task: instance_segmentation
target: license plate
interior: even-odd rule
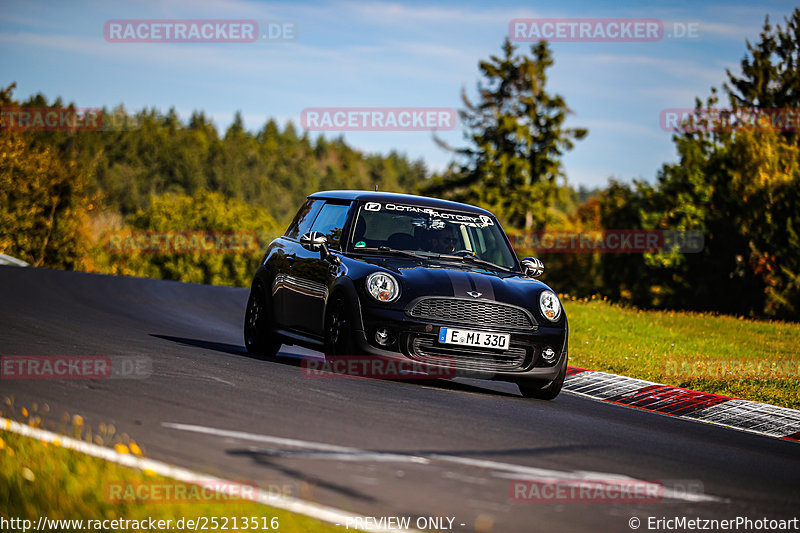
[[[484,348],[506,350],[509,348],[510,338],[510,334],[502,334],[470,330],[441,327],[439,334],[439,342],[445,344],[452,344]]]

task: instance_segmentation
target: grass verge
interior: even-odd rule
[[[570,322],[570,365],[628,376],[695,390],[800,409],[800,324],[771,321],[758,321],[706,313],[665,311],[646,311],[612,304],[596,299],[574,300],[562,294],[562,300]]]
[[[51,520],[72,520],[79,519],[88,520],[172,520],[170,530],[177,531],[193,529],[176,527],[178,519],[202,521],[198,523],[200,530],[205,516],[207,529],[221,529],[224,522],[227,531],[276,530],[282,532],[335,532],[341,529],[314,519],[248,501],[219,501],[220,496],[204,496],[196,485],[188,485],[157,475],[122,466],[8,431],[0,430],[0,518],[31,520],[35,527],[40,516],[44,516]],[[165,487],[181,496],[177,500],[163,497],[157,500],[137,501],[134,496],[129,502],[125,495],[142,495],[141,486],[146,486],[148,495],[155,494],[154,487],[159,487],[163,496]],[[140,527],[115,527],[109,521],[106,527],[92,529],[103,531],[146,531],[150,528],[143,522]],[[75,524],[63,524],[52,531],[79,531]],[[218,528],[212,528],[211,517],[217,518]],[[189,498],[191,494],[200,495],[201,502]],[[121,493],[108,487],[123,488]],[[115,500],[124,499],[124,503],[111,503]],[[246,516],[249,520],[245,527],[243,520]]]

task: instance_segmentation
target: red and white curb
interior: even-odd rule
[[[800,442],[800,411],[792,409],[670,386],[628,377],[569,366],[563,389],[572,393],[593,399],[699,421],[771,437]]]

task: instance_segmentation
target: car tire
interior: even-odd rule
[[[324,351],[326,356],[347,355],[357,355],[358,353],[353,325],[353,314],[343,297],[337,296],[329,305],[326,311],[325,324],[325,340]]]
[[[566,376],[566,370],[567,366],[565,361],[562,365],[561,370],[558,375],[554,380],[548,382],[526,381],[521,381],[517,383],[522,396],[526,398],[532,398],[544,400],[551,400],[557,397],[561,390]]]
[[[281,343],[274,338],[272,312],[267,300],[266,293],[261,282],[256,280],[251,289],[245,313],[244,330],[245,347],[249,353],[273,358],[279,351]]]

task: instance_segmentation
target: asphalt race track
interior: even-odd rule
[[[298,354],[320,355],[284,345],[279,359],[250,357],[243,348],[242,325],[248,290],[27,268],[0,267],[0,355],[56,356],[61,355],[139,356],[152,360],[152,374],[145,379],[0,380],[0,397],[13,397],[17,406],[48,403],[54,421],[64,412],[83,415],[87,425],[111,423],[141,444],[148,457],[228,479],[251,480],[263,488],[288,487],[291,495],[366,516],[454,517],[453,530],[508,532],[547,531],[630,531],[629,518],[641,519],[640,531],[647,531],[648,517],[787,519],[800,515],[800,444],[590,400],[565,392],[552,402],[522,399],[514,385],[473,380],[310,379],[302,374]],[[567,484],[582,480],[610,480],[620,475],[665,485],[661,501],[513,502],[510,488],[515,480],[536,479]]]

